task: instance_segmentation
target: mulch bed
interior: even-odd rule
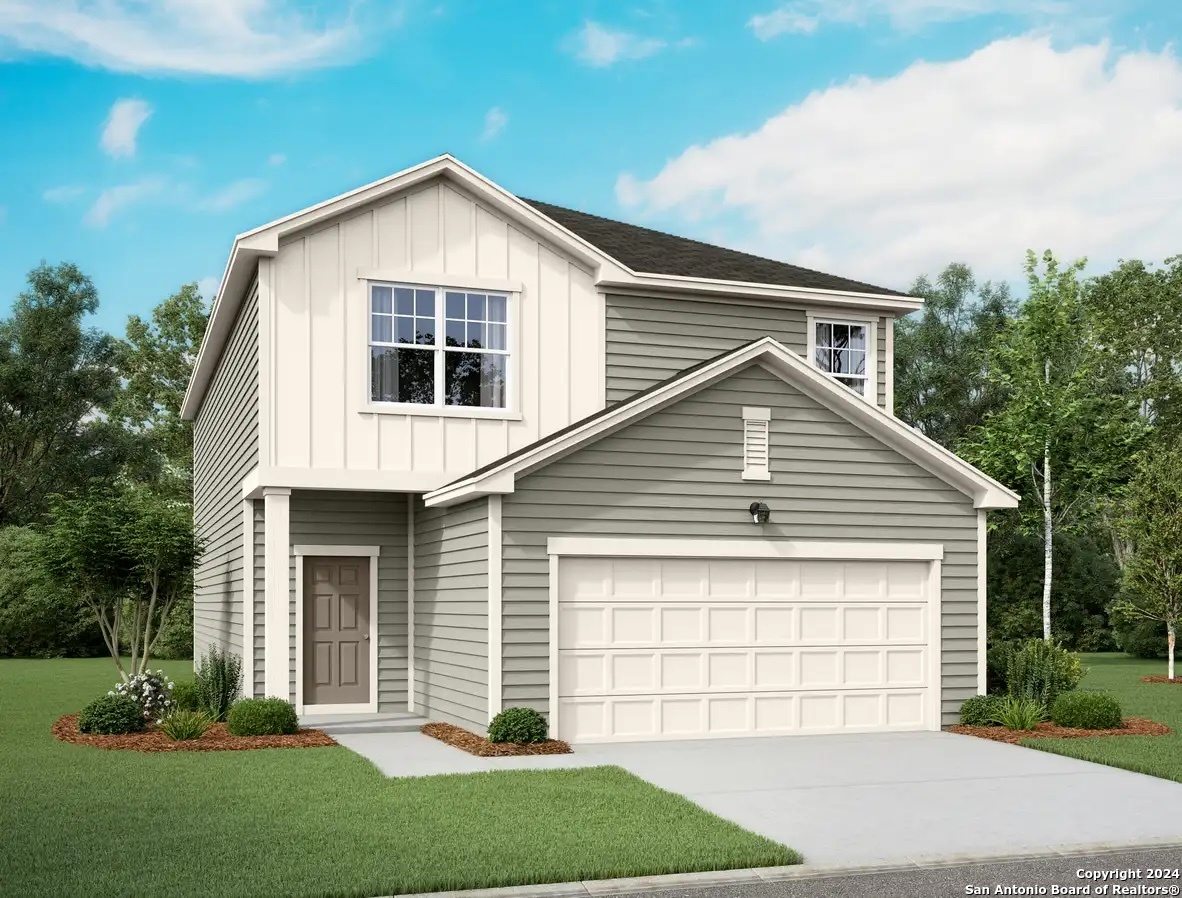
[[[974,736],[1017,745],[1021,740],[1035,738],[1086,738],[1102,736],[1124,736],[1139,735],[1144,736],[1167,735],[1173,731],[1167,726],[1147,719],[1131,717],[1125,718],[1123,727],[1116,729],[1096,730],[1062,727],[1049,722],[1040,723],[1034,730],[1012,730],[999,726],[978,726],[954,725],[948,728],[950,732]]]
[[[333,738],[320,730],[302,729],[291,735],[251,736],[234,736],[229,734],[224,723],[213,724],[199,739],[174,741],[157,729],[149,729],[139,733],[120,735],[82,734],[78,728],[78,715],[70,714],[59,718],[52,727],[53,736],[61,741],[106,749],[146,752],[195,751],[234,751],[271,748],[304,748],[332,746],[337,744]]]
[[[1175,679],[1171,680],[1164,676],[1146,676],[1141,678],[1141,682],[1150,683],[1169,683],[1182,685],[1182,676],[1176,676]]]
[[[494,757],[562,754],[571,752],[570,745],[564,741],[551,739],[538,743],[495,743],[461,728],[447,723],[428,723],[419,728],[422,733],[476,756],[485,757]]]

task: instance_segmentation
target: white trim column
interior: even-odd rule
[[[264,580],[265,603],[264,622],[264,670],[266,695],[290,699],[290,488],[264,487],[263,494],[265,523],[264,552],[265,575]]]
[[[491,495],[488,499],[488,621],[487,625],[488,647],[488,715],[490,720],[502,710],[503,699],[502,684],[503,673],[502,610],[502,495]]]
[[[987,694],[987,688],[987,512],[981,508],[977,513],[977,630],[978,694]]]
[[[254,645],[255,624],[254,611],[254,595],[255,591],[254,574],[254,500],[244,499],[242,503],[243,575],[242,603],[242,667],[243,679],[242,696],[249,698],[254,697],[255,668]]]

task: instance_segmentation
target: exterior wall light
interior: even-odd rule
[[[751,503],[748,510],[755,524],[766,524],[770,517],[770,507],[765,503],[756,501]]]

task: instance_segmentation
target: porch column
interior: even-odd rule
[[[264,626],[264,671],[266,695],[290,699],[290,561],[290,489],[265,487],[263,491],[264,511],[264,587],[265,601]]]

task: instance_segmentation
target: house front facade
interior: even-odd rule
[[[446,155],[241,235],[235,240],[182,412],[194,425],[194,515],[206,547],[195,578],[195,650],[217,644],[243,657],[247,694],[288,697],[301,713],[412,711],[481,732],[501,708],[526,705],[547,713],[553,735],[576,742],[931,729],[953,721],[962,701],[984,689],[985,514],[1018,503],[1015,495],[893,416],[893,324],[921,301],[893,291],[521,198]]]

